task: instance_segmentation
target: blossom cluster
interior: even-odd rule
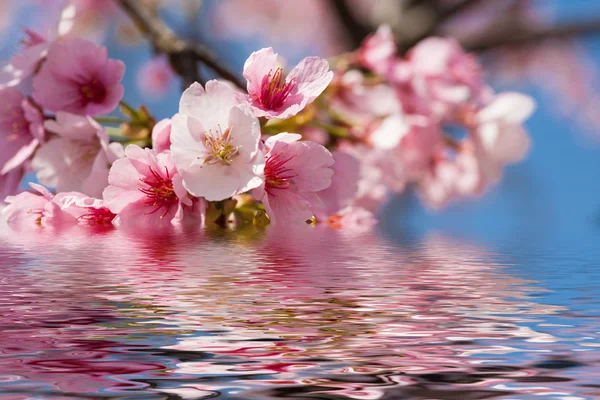
[[[456,198],[477,195],[499,180],[505,165],[522,160],[530,143],[522,124],[536,108],[531,98],[517,93],[496,93],[484,83],[481,65],[452,38],[428,38],[400,56],[390,29],[383,25],[354,52],[329,61],[318,57],[307,57],[285,74],[282,59],[270,47],[252,53],[244,65],[245,91],[219,79],[190,85],[181,96],[178,113],[157,123],[144,106],[137,110],[122,102],[124,63],[109,58],[106,49],[86,40],[27,31],[23,50],[5,66],[0,77],[0,93],[6,104],[0,108],[0,136],[5,143],[0,152],[0,193],[8,204],[2,212],[8,223],[27,223],[31,226],[61,224],[160,226],[186,223],[253,224],[325,223],[334,228],[362,229],[374,224],[373,212],[391,195],[414,185],[427,205],[439,207]],[[26,171],[35,170],[39,184],[31,184],[35,192],[15,193]],[[118,128],[102,125],[119,105],[127,119]],[[56,195],[42,185],[56,189]]]

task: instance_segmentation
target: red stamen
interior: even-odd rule
[[[90,207],[86,207],[88,213],[80,216],[78,219],[84,221],[89,225],[107,225],[111,224],[117,214],[112,213],[109,209],[105,207],[98,208]]]
[[[151,167],[149,167],[151,176],[139,180],[148,187],[140,188],[138,189],[147,196],[144,202],[144,204],[151,207],[156,207],[152,211],[145,214],[146,215],[150,215],[155,213],[164,208],[164,211],[160,218],[165,217],[173,207],[177,204],[179,200],[174,190],[172,179],[167,168],[165,166],[165,172],[166,178],[161,175]]]
[[[261,86],[261,91],[258,100],[267,109],[275,110],[281,107],[284,103],[288,96],[295,87],[294,77],[288,81],[285,81],[282,68],[277,68],[275,73],[269,72],[269,74],[262,79]]]
[[[295,154],[286,159],[282,160],[278,159],[284,154],[280,152],[267,158],[264,171],[265,175],[265,190],[267,194],[273,196],[275,189],[286,189],[291,185],[291,180],[297,176],[297,174],[287,174],[294,169],[292,168],[286,168],[285,165],[298,155]]]

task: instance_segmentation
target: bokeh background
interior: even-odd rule
[[[428,210],[410,193],[394,199],[384,208],[381,229],[385,235],[402,240],[416,239],[437,232],[489,245],[527,248],[533,252],[562,247],[584,250],[596,246],[600,227],[600,2],[587,0],[377,0],[302,0],[155,0],[146,2],[181,36],[205,45],[235,71],[240,73],[244,61],[251,52],[261,47],[272,46],[292,64],[309,54],[331,57],[354,48],[364,35],[382,23],[390,24],[402,43],[410,44],[425,34],[456,35],[467,47],[476,49],[486,68],[488,80],[495,89],[523,91],[538,100],[539,108],[527,124],[534,145],[524,163],[507,168],[503,182],[480,198],[452,204],[440,211]],[[159,120],[176,112],[182,84],[163,58],[158,57],[136,28],[111,0],[75,0],[78,12],[75,28],[79,34],[107,46],[111,57],[123,60],[127,66],[124,82],[126,89],[125,100],[132,105],[146,105]],[[0,0],[0,58],[6,60],[17,50],[24,27],[45,30],[64,2],[59,0]],[[213,76],[206,70],[201,73],[205,81]]]

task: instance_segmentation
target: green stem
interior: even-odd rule
[[[130,122],[126,120],[118,117],[108,116],[97,116],[93,118],[99,123],[104,124],[120,124],[128,122]]]
[[[130,114],[132,115],[136,115],[137,113],[137,111],[131,106],[123,100],[121,100],[119,104],[124,109]]]
[[[319,121],[313,120],[308,124],[325,130],[330,134],[335,137],[340,138],[350,138],[351,136],[349,131],[345,128],[338,126],[329,124]]]

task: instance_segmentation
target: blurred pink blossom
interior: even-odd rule
[[[137,84],[143,94],[152,97],[159,97],[164,95],[169,89],[174,82],[176,76],[167,58],[163,56],[157,56],[144,63],[137,75]]]
[[[358,53],[361,63],[366,67],[377,73],[383,75],[387,74],[397,52],[397,48],[392,30],[388,25],[381,25],[376,32],[365,39],[361,45]]]
[[[25,98],[18,89],[13,88],[0,89],[0,96],[3,100],[4,104],[0,109],[0,136],[3,140],[4,144],[0,150],[0,175],[3,175],[15,169],[20,167],[32,156],[44,137],[43,117],[40,111],[27,100]]]
[[[474,55],[466,53],[456,39],[450,38],[431,37],[422,41],[409,51],[408,59],[414,69],[415,75],[415,86],[430,100],[438,103],[442,110],[451,109],[464,102],[476,101],[484,87],[482,76],[482,70]]]
[[[360,161],[351,154],[335,150],[332,154],[334,162],[331,168],[333,171],[332,181],[329,187],[317,193],[323,203],[324,207],[316,210],[315,216],[320,220],[325,220],[330,216],[351,205],[357,195],[360,176]]]
[[[93,43],[82,39],[66,39],[52,43],[49,48],[47,58],[40,71],[33,80],[34,98],[41,106],[51,111],[64,111],[81,115],[95,115],[109,113],[117,106],[123,95],[123,87],[120,83],[124,72],[125,66],[121,61],[108,58],[107,48],[99,47]]]
[[[37,151],[32,161],[32,165],[37,171],[37,177],[40,183],[55,188],[58,192],[71,191],[79,191],[91,196],[100,196],[108,181],[108,173],[110,164],[123,155],[122,144],[115,142],[109,144],[108,136],[102,127],[91,118],[63,112],[58,112],[55,120],[47,120],[44,125],[48,131],[56,134]]]

